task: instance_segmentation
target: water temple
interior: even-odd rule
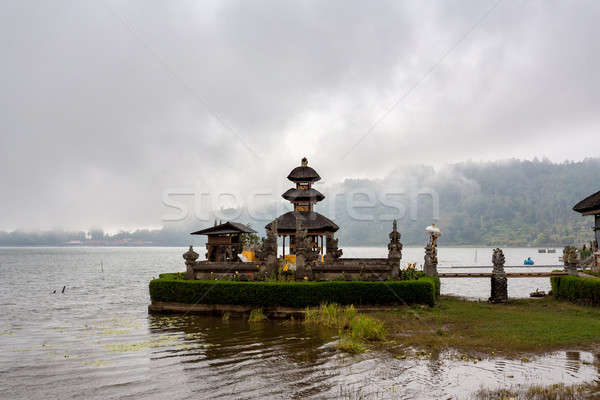
[[[401,236],[394,219],[389,236],[387,258],[344,258],[335,234],[340,229],[334,222],[314,210],[315,204],[326,197],[311,186],[321,179],[318,173],[308,165],[307,158],[302,158],[300,166],[295,167],[287,177],[295,186],[281,195],[293,205],[293,210],[281,215],[266,225],[266,236],[252,247],[242,239],[257,232],[242,223],[226,222],[191,234],[207,236],[205,260],[198,261],[199,255],[191,247],[183,255],[186,267],[185,280],[262,280],[283,275],[287,280],[332,281],[355,280],[376,281],[401,279],[400,265],[402,254]],[[508,301],[507,278],[548,277],[577,273],[584,263],[592,263],[592,269],[599,270],[598,236],[600,236],[600,191],[579,202],[573,209],[583,215],[595,215],[595,239],[591,244],[592,255],[589,260],[579,260],[576,247],[566,246],[563,251],[564,270],[551,272],[525,272],[507,273],[504,269],[505,259],[502,249],[493,249],[492,261],[493,267],[492,272],[462,273],[438,273],[437,242],[442,232],[434,225],[426,228],[428,239],[425,249],[423,271],[425,275],[447,278],[491,277],[491,294],[489,301],[497,304]],[[278,256],[278,238],[282,242],[282,255]]]
[[[242,240],[243,235],[257,233],[252,229],[240,223],[226,222],[191,234],[196,235],[207,235],[206,260],[198,261],[199,254],[193,251],[192,246],[183,256],[186,263],[186,279],[228,279],[253,280],[261,276],[265,277],[274,276],[279,270],[291,279],[300,280],[366,280],[375,281],[387,279],[397,279],[400,275],[400,263],[402,256],[401,234],[397,231],[397,222],[393,222],[392,230],[389,235],[388,254],[386,258],[342,258],[343,252],[334,234],[340,229],[334,222],[314,210],[315,204],[326,197],[312,186],[321,179],[318,173],[308,165],[307,158],[302,158],[300,166],[295,167],[287,177],[295,186],[281,194],[283,198],[291,202],[294,210],[281,215],[266,225],[266,236],[254,249],[245,249]],[[437,275],[437,239],[439,232],[436,227],[431,233],[431,239],[426,247],[425,268],[427,275]],[[282,254],[278,258],[278,238],[281,238]]]

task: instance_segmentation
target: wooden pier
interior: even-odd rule
[[[568,275],[568,273],[563,271],[559,272],[516,272],[506,273],[506,278],[516,278],[539,277],[546,277],[561,276]],[[438,273],[438,278],[488,278],[492,277],[492,272],[483,272],[465,273],[459,272],[457,273]]]
[[[505,266],[502,268],[548,268],[563,269],[564,265],[560,264],[562,265],[519,265]],[[448,268],[457,269],[474,269],[489,268],[493,268],[493,266],[485,265],[481,265],[477,266],[472,265],[464,266],[454,265]],[[449,267],[444,267],[447,268]]]

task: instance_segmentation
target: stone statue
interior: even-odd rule
[[[295,279],[301,280],[305,277],[312,278],[312,269],[311,265],[318,259],[318,253],[313,250],[312,238],[307,235],[308,231],[304,228],[300,219],[296,219],[296,225],[295,244],[296,264]]]
[[[326,254],[325,258],[326,262],[332,262],[339,259],[343,254],[343,250],[338,248],[339,239],[334,238],[333,234],[326,236]]]
[[[563,250],[563,256],[564,270],[574,275],[577,271],[578,260],[577,251],[576,247],[572,246],[566,246]]]
[[[273,276],[277,269],[277,251],[278,247],[277,242],[278,235],[276,219],[266,230],[266,238],[262,239],[260,247],[256,252],[257,259],[264,263],[264,268],[263,272],[269,275]]]
[[[578,260],[578,257],[576,248],[574,246],[570,246],[570,249],[568,258],[568,262],[571,264],[576,264]]]
[[[297,262],[298,265],[298,256],[302,256],[305,262],[309,263],[318,260],[318,253],[313,250],[313,244],[312,240],[310,236],[308,236],[308,231],[304,228],[300,219],[296,219],[295,249]]]
[[[260,247],[256,253],[258,259],[262,261],[266,261],[269,256],[277,256],[277,221],[273,221],[271,225],[266,231],[266,238],[262,238],[262,242]]]
[[[423,271],[426,275],[431,276],[438,276],[437,267],[438,262],[437,253],[437,242],[438,238],[441,234],[441,231],[433,224],[425,229],[425,232],[429,234],[429,238],[428,243],[425,248],[425,255],[424,260]]]
[[[438,260],[437,257],[437,249],[435,245],[431,243],[428,243],[425,248],[425,252],[423,270],[424,273],[429,276],[438,276],[437,269]]]
[[[264,236],[261,240],[260,244],[257,247],[255,251],[255,253],[256,259],[261,260],[265,259],[264,258],[264,254],[263,250],[265,247],[265,240]]]
[[[185,261],[186,269],[185,279],[192,279],[194,278],[193,273],[193,267],[195,263],[199,256],[200,255],[193,250],[193,246],[189,245],[189,249],[186,253],[182,254]]]
[[[507,277],[504,269],[505,259],[503,252],[500,248],[495,248],[493,252],[492,262],[494,267],[493,268],[491,280],[491,294],[489,301],[493,303],[504,303],[508,301],[507,284]]]
[[[306,265],[308,261],[307,246],[306,236],[307,230],[303,229],[300,219],[296,219],[296,231],[294,239],[295,243],[296,266],[295,275],[295,279],[299,280],[303,278],[306,274]]]
[[[493,273],[505,273],[504,268],[505,261],[505,257],[502,250],[499,248],[497,248],[493,250],[493,254],[492,261],[494,267],[493,269]]]
[[[393,230],[389,235],[390,241],[388,245],[388,259],[401,259],[402,255],[402,250],[403,246],[400,241],[401,235],[397,229],[397,222],[395,219],[393,222]]]
[[[403,246],[400,241],[401,235],[398,231],[397,226],[397,220],[393,220],[393,230],[389,235],[390,241],[388,245],[388,261],[392,266],[392,272],[391,274],[394,279],[400,277],[400,263],[402,256],[402,252]]]

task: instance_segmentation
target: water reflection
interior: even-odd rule
[[[567,351],[565,352],[566,356],[566,369],[575,373],[579,371],[579,368],[581,364],[580,353],[579,351]]]
[[[201,345],[201,352],[189,352],[182,350],[179,355],[190,386],[210,397],[250,398],[256,396],[265,398],[292,397],[298,398],[325,397],[335,398],[340,395],[341,387],[345,387],[344,395],[358,394],[380,398],[416,398],[465,397],[483,387],[505,387],[517,384],[531,384],[574,383],[592,380],[598,376],[597,367],[586,361],[596,357],[591,353],[575,351],[560,352],[531,360],[513,360],[498,358],[486,360],[461,359],[460,355],[453,352],[434,351],[422,357],[399,360],[384,351],[376,351],[353,357],[337,352],[334,339],[336,331],[310,327],[298,322],[285,322],[269,321],[254,324],[238,319],[223,320],[213,317],[188,316],[184,318],[177,317],[166,325],[162,320],[166,317],[151,317],[151,329],[152,334],[160,336],[165,334],[165,329],[180,333],[183,340]]]

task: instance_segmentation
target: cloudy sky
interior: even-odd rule
[[[347,1],[114,1],[16,1],[0,2],[0,133],[1,229],[82,228],[101,226],[112,229],[160,225],[168,210],[162,202],[166,192],[229,193],[286,189],[285,176],[305,154],[329,184],[350,177],[382,177],[398,166],[425,164],[442,165],[463,160],[546,157],[554,161],[598,156],[597,140],[600,130],[600,1]]]

